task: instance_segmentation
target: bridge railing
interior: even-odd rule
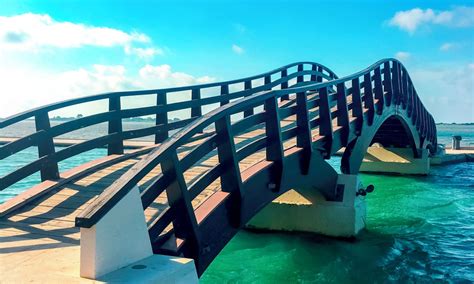
[[[168,229],[172,224],[172,234],[188,243],[197,246],[200,242],[200,224],[205,216],[196,216],[193,200],[208,187],[216,183],[220,186],[221,190],[236,197],[234,202],[239,202],[245,193],[242,189],[248,177],[242,175],[241,162],[246,158],[261,151],[265,152],[265,160],[278,171],[284,162],[285,156],[290,155],[295,148],[285,147],[285,142],[292,139],[296,140],[296,148],[309,152],[320,151],[327,159],[339,149],[346,146],[350,136],[359,136],[365,127],[372,124],[376,115],[382,114],[386,108],[396,108],[406,112],[419,132],[421,138],[436,144],[436,130],[432,116],[426,110],[416,92],[408,73],[401,63],[393,59],[384,59],[366,69],[349,76],[329,81],[280,90],[275,90],[249,96],[216,109],[191,123],[173,135],[135,165],[109,188],[76,218],[76,227],[90,227],[97,223],[118,201],[137,185],[156,167],[161,166],[161,174],[153,177],[152,182],[140,189],[144,211],[148,208],[161,193],[166,192],[169,207],[158,216],[149,226],[150,237],[155,247],[165,242],[171,233]],[[179,149],[188,143],[193,136],[212,124],[216,131],[183,157],[178,156]],[[185,175],[186,171],[215,155],[218,157],[218,163],[202,175],[190,182],[186,182]],[[239,148],[236,143],[236,136],[249,131],[260,125],[265,129],[264,135]],[[255,190],[278,190],[278,173],[268,178],[269,189],[252,189]],[[234,121],[230,118],[258,107],[261,111]],[[297,99],[291,104],[282,104],[279,99],[293,95]],[[296,125],[286,126],[282,123],[291,116],[296,116]]]
[[[124,153],[124,141],[153,135],[156,143],[161,143],[169,137],[171,131],[182,128],[194,120],[202,116],[206,107],[211,107],[216,104],[224,105],[234,100],[272,89],[284,89],[292,86],[294,80],[299,84],[306,82],[320,82],[338,78],[332,71],[323,65],[311,62],[297,62],[263,74],[236,80],[191,86],[150,90],[107,93],[103,94],[73,99],[44,106],[12,116],[0,122],[0,131],[8,127],[15,127],[21,122],[34,120],[36,130],[32,133],[0,147],[0,161],[30,147],[37,147],[38,153],[38,158],[27,164],[16,169],[0,178],[0,191],[35,173],[40,172],[42,181],[47,180],[56,180],[61,178],[57,163],[90,150],[106,146],[108,155]],[[56,125],[52,125],[50,116],[52,112],[75,106],[79,106],[93,102],[104,102],[108,104],[108,110],[82,117]],[[105,122],[108,126],[107,134],[95,137],[57,151],[54,145],[54,138],[84,128],[100,124]],[[132,130],[125,130],[123,126],[123,119],[143,116],[155,116],[156,120],[154,125]],[[154,104],[143,107],[125,109],[122,105],[125,98],[138,98],[153,94],[156,98]],[[170,114],[179,111],[190,113],[188,118],[176,121],[170,121]],[[189,93],[191,99],[186,101],[176,101],[176,97],[182,96],[183,92]],[[253,114],[254,110],[249,108],[243,115],[247,117]],[[281,99],[287,100],[288,96]]]

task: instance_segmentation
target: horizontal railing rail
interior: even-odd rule
[[[407,71],[397,59],[384,59],[357,73],[341,78],[278,90],[273,90],[251,95],[227,104],[208,113],[188,124],[139,161],[127,172],[106,190],[76,218],[76,227],[92,227],[131,190],[136,186],[157,166],[161,166],[161,174],[154,177],[152,182],[145,187],[140,188],[144,210],[148,208],[159,195],[166,191],[169,208],[149,225],[149,231],[152,242],[161,244],[169,234],[166,230],[172,223],[174,235],[179,238],[187,240],[199,240],[199,225],[192,204],[193,199],[217,180],[222,191],[242,197],[242,186],[245,180],[240,169],[240,161],[260,151],[265,151],[265,160],[275,165],[281,165],[289,152],[284,143],[295,138],[297,147],[309,152],[318,151],[327,159],[339,149],[348,145],[350,139],[363,135],[364,125],[371,126],[378,115],[382,115],[385,109],[398,112],[405,112],[422,140],[437,146],[435,121],[425,108],[418,95]],[[185,182],[184,173],[195,165],[211,157],[218,156],[218,163],[190,183]],[[190,139],[208,127],[214,127],[215,132],[183,157],[178,157],[179,149],[189,143]],[[265,129],[263,136],[256,137],[250,142],[242,146],[236,142],[236,136],[250,131],[258,126]],[[256,109],[260,109],[233,122],[230,117]],[[296,116],[296,124],[282,125],[284,120],[292,116]],[[296,98],[292,103],[284,104],[281,99],[291,97]],[[278,184],[277,180],[269,180],[267,184]]]
[[[0,147],[0,161],[18,153],[30,147],[38,147],[38,158],[29,163],[10,172],[0,178],[0,191],[35,173],[40,172],[42,181],[47,180],[57,180],[60,176],[58,163],[62,161],[90,150],[106,146],[108,155],[115,154],[123,154],[124,149],[123,140],[154,136],[154,143],[161,143],[169,137],[170,131],[176,131],[196,119],[202,116],[205,107],[215,104],[224,105],[234,100],[261,92],[277,88],[283,89],[302,84],[332,80],[338,78],[332,71],[323,65],[311,62],[298,62],[258,75],[236,80],[181,87],[136,91],[116,92],[77,98],[40,107],[15,115],[0,121],[0,131],[8,127],[14,127],[17,123],[33,119],[36,131]],[[92,102],[100,102],[108,104],[108,110],[68,121],[52,126],[51,112]],[[53,139],[60,136],[88,127],[101,124],[107,124],[107,134],[95,137],[60,150],[56,150]],[[156,98],[154,105],[132,108],[122,108],[122,99],[128,97],[135,97],[153,94]],[[145,116],[156,116],[154,125],[132,130],[125,130],[123,126],[124,119]],[[189,117],[178,121],[170,121],[170,113],[180,111],[190,113]],[[190,100],[173,102],[174,96],[178,96],[183,92],[188,92]],[[249,109],[243,114],[246,118],[254,113],[254,109]],[[208,91],[213,92],[209,95],[203,93]]]

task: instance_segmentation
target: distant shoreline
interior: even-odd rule
[[[474,125],[474,122],[466,123],[458,123],[454,122],[450,123],[440,122],[442,123],[436,123],[436,125]]]
[[[125,122],[155,122],[155,118],[127,118],[122,120]],[[465,122],[461,123],[453,122],[438,122],[440,123],[436,123],[436,125],[474,125],[474,122]],[[49,120],[51,121],[68,121],[76,119],[77,118],[71,117],[54,117]],[[170,122],[177,121],[181,120],[178,118],[172,118],[174,119],[169,119]],[[0,122],[1,121],[5,120],[5,118],[0,118]],[[32,118],[28,119],[25,120],[35,120]]]

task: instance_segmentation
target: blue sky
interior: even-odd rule
[[[201,1],[18,1],[2,0],[0,7],[0,77],[3,82],[0,86],[0,118],[31,107],[72,97],[124,89],[149,88],[224,80],[261,73],[295,61],[315,61],[325,64],[341,76],[357,71],[384,57],[397,57],[404,63],[411,75],[419,94],[438,122],[474,122],[474,1]],[[7,102],[10,107],[2,107]]]

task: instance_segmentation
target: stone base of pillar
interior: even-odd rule
[[[160,255],[154,255],[147,258],[105,275],[97,279],[98,280],[107,283],[178,283],[188,284],[199,283],[197,273],[193,259],[179,257]]]
[[[416,159],[414,158],[412,149],[408,148],[393,148],[369,147],[360,168],[360,172],[385,173],[410,174],[421,175],[428,175],[430,168],[430,162],[428,150],[424,148],[421,152],[421,157]]]
[[[334,237],[351,237],[355,236],[365,227],[366,219],[366,209],[365,198],[356,195],[357,190],[362,187],[357,175],[348,175],[340,174],[338,178],[338,184],[343,186],[343,200],[339,202],[328,201],[316,190],[311,191],[311,196],[308,198],[308,190],[304,190],[304,194],[300,194],[297,190],[291,190],[281,196],[268,205],[257,214],[247,225],[248,228],[287,231],[309,232]]]

